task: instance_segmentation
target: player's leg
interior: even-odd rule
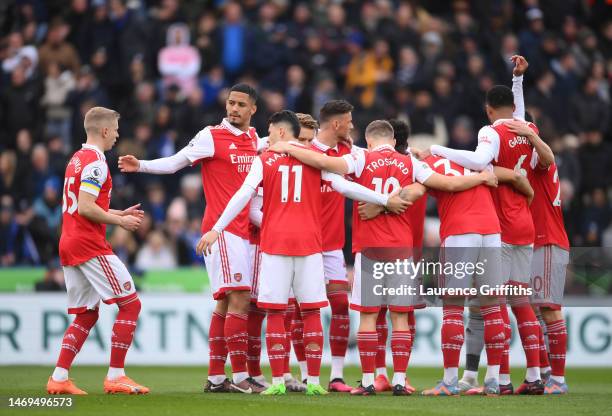
[[[304,331],[303,340],[308,373],[306,395],[320,395],[327,394],[326,390],[321,387],[319,378],[323,347],[323,333],[319,309],[328,305],[325,287],[323,260],[321,253],[311,255],[295,257],[295,263],[293,283],[294,295],[300,306],[304,325]]]
[[[286,394],[286,389],[284,376],[287,341],[286,337],[285,318],[292,278],[294,273],[294,257],[289,256],[271,255],[262,252],[261,278],[259,282],[258,307],[267,309],[266,341],[267,351],[272,374],[272,385],[263,391],[263,395],[279,395]]]
[[[323,258],[327,297],[331,308],[331,317],[329,333],[329,342],[331,351],[332,361],[329,387],[329,391],[345,392],[349,392],[353,389],[345,383],[343,379],[343,375],[344,361],[348,345],[350,326],[348,309],[349,303],[348,296],[349,288],[344,257],[342,250],[336,250],[323,253]]]
[[[392,387],[388,378],[386,366],[386,351],[388,335],[387,314],[387,307],[382,305],[377,317],[376,328],[378,335],[378,342],[376,358],[376,376],[374,385],[377,392],[387,391],[391,391]]]
[[[232,383],[230,387],[237,391],[243,391],[256,390],[263,387],[249,377],[247,370],[248,330],[248,313],[252,286],[251,281],[251,270],[249,262],[249,245],[248,241],[228,232],[223,232],[211,249],[212,253],[205,257],[206,266],[209,276],[214,299],[219,300],[227,298],[227,303],[219,305],[220,312],[226,305],[226,310],[223,331],[232,369]],[[235,387],[239,385],[243,387]]]
[[[134,394],[145,394],[149,392],[148,388],[143,386],[126,376],[124,368],[126,354],[132,343],[141,307],[141,303],[131,276],[126,267],[116,255],[101,255],[86,262],[79,266],[80,269],[98,293],[104,302],[108,304],[116,304],[119,309],[112,329],[110,363],[107,375],[104,381],[104,389],[105,393]]]
[[[295,299],[293,300],[294,306],[294,315],[291,324],[291,340],[294,352],[300,368],[300,379],[304,384],[307,377],[307,368],[305,356],[303,336],[304,328],[301,312],[299,305]]]
[[[514,295],[508,297],[508,302],[516,319],[519,333],[525,354],[527,365],[527,369],[524,383],[516,389],[516,394],[542,394],[544,387],[540,378],[540,365],[539,360],[540,348],[539,344],[540,338],[540,327],[528,296]],[[533,252],[532,246],[511,246],[512,266],[509,284],[516,286],[529,287],[531,278],[531,264]]]
[[[68,314],[75,314],[75,318],[64,334],[56,367],[47,384],[47,392],[51,394],[88,394],[75,386],[69,378],[69,373],[72,363],[98,319],[98,309],[101,298],[80,270],[76,267],[63,267],[68,297]]]
[[[257,307],[258,287],[259,278],[261,267],[261,251],[259,245],[255,244],[249,244],[249,262],[251,266],[251,296],[247,324],[248,341],[247,344],[247,367],[249,376],[255,380],[260,384],[267,387],[267,383],[262,373],[260,364],[261,358],[261,341],[262,325],[266,315],[266,311]]]
[[[283,376],[285,380],[285,385],[288,391],[295,392],[302,392],[306,390],[306,384],[293,377],[290,366],[290,357],[292,341],[292,328],[296,307],[296,301],[292,290],[291,289],[289,300],[288,307],[285,313],[284,321],[286,337],[284,367],[284,372]]]
[[[412,345],[412,338],[408,323],[408,312],[403,309],[395,310],[392,305],[389,305],[392,325],[391,342],[391,349],[392,353],[394,374],[391,383],[393,386],[393,395],[398,396],[408,395],[412,394],[412,390],[406,388],[406,372],[410,357]]]
[[[550,377],[551,369],[549,358],[547,335],[547,327],[542,315],[542,311],[538,306],[534,304],[533,306],[536,317],[540,326],[539,330],[540,344],[539,356],[540,364],[540,375],[543,383],[545,384]]]

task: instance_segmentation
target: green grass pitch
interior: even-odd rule
[[[567,373],[571,394],[564,396],[465,397],[422,397],[418,394],[410,397],[394,397],[389,394],[381,394],[371,397],[351,397],[346,394],[333,393],[324,397],[308,397],[302,394],[292,393],[282,397],[267,397],[238,394],[205,394],[201,392],[207,369],[203,367],[128,367],[128,375],[151,388],[151,393],[146,396],[117,396],[105,395],[102,390],[102,382],[106,372],[104,367],[77,366],[70,373],[78,386],[89,392],[87,397],[75,397],[72,409],[42,409],[8,408],[8,397],[26,397],[45,396],[45,385],[52,368],[37,366],[0,366],[0,415],[46,415],[57,414],[99,416],[116,415],[136,416],[179,415],[231,415],[236,416],[301,415],[332,416],[451,415],[455,416],[472,415],[501,416],[506,415],[536,416],[585,415],[606,414],[612,407],[612,371],[608,369],[569,369]],[[413,368],[408,370],[411,382],[419,391],[432,386],[442,375],[441,368]],[[360,371],[356,366],[345,369],[346,380],[354,384],[360,377]],[[523,370],[515,369],[512,377],[516,387],[522,379]],[[323,368],[322,375],[329,375],[329,369]],[[326,385],[327,379],[321,380]]]

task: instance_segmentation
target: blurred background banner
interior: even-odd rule
[[[143,306],[138,325],[134,343],[128,354],[130,364],[165,365],[206,365],[208,361],[208,319],[214,308],[214,303],[208,293],[200,294],[145,294],[141,296]],[[21,364],[39,364],[52,366],[55,362],[59,345],[65,330],[70,321],[65,312],[65,294],[0,294],[0,365]],[[612,305],[608,307],[569,307],[564,309],[568,328],[568,366],[612,366]],[[439,365],[441,308],[430,308],[416,312],[417,334],[410,365]],[[115,312],[114,308],[102,306],[99,320],[76,360],[78,364],[106,364],[110,353],[109,346],[112,326]],[[524,355],[518,337],[514,337],[511,352],[511,365],[524,365]],[[347,363],[359,365],[359,358],[355,340],[356,328],[352,328],[347,357]],[[324,327],[328,327],[331,313],[327,308],[322,311]],[[331,361],[327,346],[322,360],[328,365]],[[351,311],[351,325],[356,326],[359,317]],[[516,331],[515,322],[512,331]]]

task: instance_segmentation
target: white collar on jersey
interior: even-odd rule
[[[248,137],[252,138],[250,134],[250,128],[246,133],[232,125],[227,119],[228,118],[224,118],[221,124],[227,129],[235,136],[240,136],[245,133]]]
[[[395,148],[391,145],[387,144],[384,144],[377,146],[370,151],[376,151],[380,150],[385,149],[385,148],[390,150],[395,151]]]
[[[103,151],[96,146],[85,143],[83,145],[82,143],[82,148],[96,151],[100,156],[101,154],[102,159],[105,160],[105,156]]]
[[[518,121],[520,120],[512,119],[498,119],[491,125],[493,126],[497,126],[502,123],[509,121]]]
[[[312,141],[311,143],[316,147],[322,151],[325,152],[331,148],[331,147],[325,144],[318,140],[319,139],[315,137]],[[338,151],[338,146],[336,145],[333,149],[333,150]]]

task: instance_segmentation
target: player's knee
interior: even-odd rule
[[[561,310],[559,309],[557,310],[544,307],[539,309],[541,310],[540,311],[543,319],[546,324],[561,320],[563,319],[563,314]]]
[[[140,300],[137,296],[135,299],[127,303],[123,304],[119,304],[119,310],[123,312],[128,312],[136,316],[138,316],[141,310],[142,305]]]
[[[234,291],[228,294],[228,311],[235,313],[248,313],[250,302],[250,291]]]

